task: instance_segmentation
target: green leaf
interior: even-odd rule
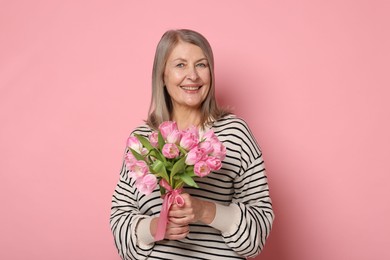
[[[187,168],[185,170],[185,174],[190,175],[188,176],[193,177],[197,176],[194,172],[194,166],[187,166]]]
[[[152,165],[152,169],[157,175],[162,177],[163,178],[167,181],[169,181],[169,177],[167,173],[166,168],[164,163],[158,160],[156,160]]]
[[[145,158],[140,154],[133,149],[131,147],[130,149],[134,157],[138,160],[146,161],[145,160]]]
[[[164,163],[166,162],[166,158],[164,157],[160,151],[155,148],[152,150],[151,150],[149,154],[158,160],[164,162]]]
[[[165,145],[165,141],[160,131],[158,133],[158,145],[160,150],[162,150],[164,145]]]
[[[181,174],[180,177],[184,182],[185,183],[189,186],[199,188],[199,187],[193,179],[193,178],[186,174]]]
[[[188,152],[183,148],[181,146],[177,146],[179,149],[181,153],[181,154],[185,156]]]
[[[183,171],[185,167],[185,157],[180,158],[174,165],[173,165],[170,176],[172,181],[172,179],[175,175],[176,174]]]
[[[173,188],[176,189],[182,188],[182,187],[184,183],[184,182],[179,176],[179,180],[175,181],[173,185]]]
[[[160,194],[163,195],[166,193],[166,192],[165,188],[164,188],[160,186]]]
[[[144,147],[149,151],[151,151],[153,148],[154,150],[154,148],[148,140],[148,139],[138,134],[134,134]]]
[[[165,163],[166,168],[170,173],[171,171],[173,166],[173,162],[166,160]]]

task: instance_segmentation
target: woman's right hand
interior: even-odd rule
[[[189,226],[187,225],[178,225],[173,223],[169,221],[167,224],[165,238],[171,240],[179,240],[184,238],[188,235],[189,231]]]
[[[168,221],[164,238],[170,240],[179,240],[184,238],[188,235],[189,231],[189,226],[187,225],[179,225]],[[150,230],[153,237],[155,236],[157,228],[157,224],[160,217],[156,217],[151,220],[150,226]]]

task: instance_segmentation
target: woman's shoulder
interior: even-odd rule
[[[145,124],[142,124],[136,127],[131,131],[131,135],[137,134],[145,136],[149,135],[153,131],[151,127],[149,125]]]
[[[225,116],[215,121],[214,120],[213,126],[216,128],[235,128],[243,130],[249,130],[248,124],[247,123],[243,118],[238,116],[234,114],[229,114]]]
[[[245,145],[249,150],[256,151],[260,154],[259,146],[256,139],[247,123],[243,118],[233,114],[230,114],[218,120],[214,123],[213,128],[214,132],[219,136],[223,136],[227,137],[232,140],[240,140],[242,141],[241,145]]]

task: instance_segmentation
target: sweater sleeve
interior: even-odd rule
[[[266,175],[260,173],[263,171],[262,165],[262,158],[260,157],[250,166],[244,175],[240,176],[236,182],[236,191],[233,203],[239,206],[239,222],[232,226],[232,230],[221,233],[225,241],[230,247],[241,255],[248,257],[252,257],[257,255],[263,250],[266,240],[270,233],[274,217],[271,200],[270,199]]]
[[[261,252],[270,233],[274,217],[265,168],[262,153],[256,141],[252,135],[248,127],[244,121],[239,121],[233,134],[240,137],[241,141],[240,145],[241,153],[241,166],[239,171],[234,180],[234,193],[231,204],[223,210],[225,216],[229,215],[230,228],[226,228],[220,229],[224,240],[227,245],[239,254],[246,257],[253,257]]]
[[[115,242],[118,252],[122,259],[126,260],[135,259],[147,259],[148,255],[151,253],[155,243],[145,243],[141,241],[145,234],[137,234],[138,225],[142,219],[146,221],[151,217],[149,216],[143,215],[139,212],[137,204],[136,195],[137,192],[127,173],[125,165],[123,164],[119,180],[113,195],[112,200],[110,223]]]

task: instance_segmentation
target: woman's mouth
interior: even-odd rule
[[[185,86],[180,86],[183,90],[190,91],[194,91],[198,90],[203,86],[199,85],[193,86],[187,85]]]

